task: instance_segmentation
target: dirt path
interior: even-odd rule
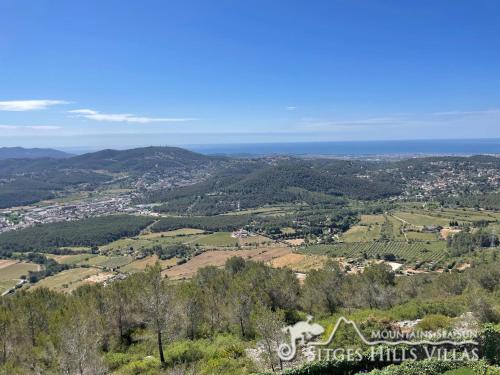
[[[406,224],[412,226],[414,225],[405,220],[393,214],[387,214],[389,215],[400,221],[404,224]],[[402,234],[403,234],[405,238],[407,243],[409,243],[409,240],[406,234],[406,233],[404,225],[403,224],[402,230]]]

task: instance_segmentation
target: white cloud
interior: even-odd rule
[[[438,116],[456,116],[477,115],[485,115],[496,114],[500,114],[500,109],[489,109],[487,110],[467,111],[454,111],[436,112],[432,113],[433,115]]]
[[[120,122],[137,123],[145,124],[148,123],[175,122],[184,122],[197,120],[194,118],[157,118],[149,117],[137,116],[133,114],[107,114],[101,113],[97,111],[89,109],[75,109],[67,112],[80,117],[98,121]]]
[[[62,128],[60,126],[42,125],[25,126],[15,125],[0,125],[0,129],[11,130],[24,130],[22,129],[40,130],[44,131],[47,130],[57,130]]]
[[[36,130],[57,130],[62,128],[59,126],[28,126],[27,128],[33,129]]]
[[[298,129],[310,131],[349,130],[358,131],[376,129],[387,131],[389,129],[394,130],[398,128],[403,129],[423,127],[458,127],[473,126],[480,121],[483,124],[497,124],[500,117],[500,109],[486,109],[484,110],[461,110],[441,112],[417,113],[403,113],[393,114],[383,117],[373,117],[353,119],[344,119],[340,120],[334,119],[308,118],[302,118],[297,126]]]
[[[297,107],[295,106],[287,106],[286,109],[288,111],[293,111],[297,109]]]
[[[12,101],[0,101],[0,111],[27,111],[47,109],[50,106],[62,104],[68,104],[69,102],[61,100],[16,100]]]

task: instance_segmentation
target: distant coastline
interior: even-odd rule
[[[295,155],[355,157],[364,156],[389,156],[396,157],[446,155],[455,155],[500,154],[500,139],[467,139],[453,140],[408,140],[386,141],[348,141],[314,142],[274,143],[221,144],[193,145],[180,146],[196,152],[211,155],[238,155],[242,156],[249,155]]]

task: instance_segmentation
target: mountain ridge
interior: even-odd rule
[[[74,155],[56,149],[48,148],[35,148],[13,147],[0,147],[0,160],[19,159],[29,159],[50,158],[59,159],[68,158]]]

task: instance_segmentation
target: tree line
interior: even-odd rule
[[[59,294],[43,288],[19,293],[2,299],[0,303],[0,369],[10,374],[37,373],[102,374],[116,370],[123,374],[168,372],[207,374],[231,374],[258,371],[257,365],[245,355],[245,347],[261,343],[261,356],[266,368],[280,370],[282,365],[275,353],[276,346],[285,340],[281,327],[305,319],[305,314],[314,314],[318,319],[339,312],[367,309],[406,319],[421,318],[429,314],[459,315],[471,310],[480,322],[498,322],[499,317],[494,302],[499,291],[500,273],[498,263],[479,265],[470,271],[400,278],[396,278],[391,269],[381,264],[368,265],[362,274],[345,274],[336,262],[329,262],[323,269],[310,272],[302,287],[290,269],[274,269],[262,264],[235,257],[228,260],[223,268],[207,267],[200,269],[193,279],[182,282],[172,282],[163,277],[159,263],[122,281],[116,281],[105,287],[97,285],[80,287],[71,295]],[[386,320],[367,320],[368,324],[388,324]]]

